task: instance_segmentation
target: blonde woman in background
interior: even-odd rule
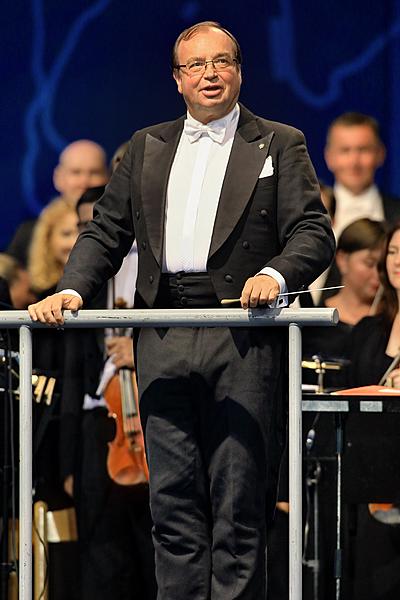
[[[50,203],[42,211],[36,224],[29,253],[28,270],[30,275],[32,288],[39,297],[44,297],[54,288],[61,277],[71,250],[78,236],[78,219],[75,209],[59,197]]]
[[[71,507],[73,503],[69,496],[64,492],[60,479],[59,460],[60,413],[60,392],[62,387],[65,340],[65,331],[53,329],[33,330],[33,367],[37,374],[55,379],[55,387],[49,405],[43,396],[41,402],[34,402],[33,409],[34,426],[33,433],[33,478],[34,502],[43,501],[47,504],[49,510],[58,510]],[[29,252],[28,269],[30,275],[32,288],[38,297],[44,297],[54,289],[63,272],[64,267],[78,234],[78,220],[75,209],[59,198],[48,204],[42,211],[36,223]],[[59,590],[63,590],[64,598],[79,600],[76,545],[70,544],[53,544],[52,556],[48,566],[48,579],[50,583],[50,598],[59,598]]]

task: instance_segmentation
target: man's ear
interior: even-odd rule
[[[60,193],[62,193],[62,187],[63,189],[62,180],[62,169],[61,165],[57,165],[54,170],[53,173],[53,184],[55,189]]]
[[[173,72],[173,77],[176,83],[178,88],[178,92],[181,94],[183,93],[182,90],[181,77],[180,73],[178,69],[174,69]]]
[[[334,166],[332,162],[332,151],[329,145],[330,144],[327,144],[324,149],[324,156],[325,162],[330,172],[333,172],[334,168]]]
[[[377,167],[381,167],[383,164],[386,158],[386,149],[385,145],[381,142],[379,145],[377,157]]]

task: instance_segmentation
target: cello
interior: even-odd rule
[[[104,391],[104,396],[109,412],[109,416],[115,420],[116,432],[114,439],[108,445],[107,469],[110,477],[119,485],[135,485],[148,482],[149,478],[149,473],[145,453],[144,438],[140,420],[138,390],[135,373],[133,369],[123,366],[109,381]],[[119,299],[114,302],[114,308],[126,308],[126,301]],[[124,335],[125,331],[119,330],[118,334],[114,329],[115,335]]]

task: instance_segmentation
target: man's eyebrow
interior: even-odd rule
[[[188,57],[186,60],[186,64],[187,62],[198,61],[202,61],[206,60],[204,56],[200,57],[201,56],[192,56],[194,57]],[[218,58],[230,56],[230,53],[228,52],[219,52],[221,53],[217,53],[213,58],[213,60]]]

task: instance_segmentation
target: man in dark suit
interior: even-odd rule
[[[237,103],[241,84],[241,50],[234,36],[214,22],[205,22],[187,29],[178,37],[173,54],[174,78],[188,108],[187,117],[138,131],[95,209],[94,220],[78,240],[59,288],[61,292],[29,308],[32,319],[51,324],[63,323],[62,309],[78,310],[119,267],[135,236],[140,254],[135,307],[218,307],[222,298],[240,298],[243,309],[276,302],[279,293],[306,287],[330,262],[334,248],[333,234],[320,200],[319,188],[301,132],[291,127],[261,119]],[[160,330],[142,329],[137,344],[137,367],[143,425],[150,472],[150,490],[159,599],[259,599],[265,597],[265,552],[266,522],[272,515],[285,427],[283,400],[286,331],[278,329],[174,328]]]

